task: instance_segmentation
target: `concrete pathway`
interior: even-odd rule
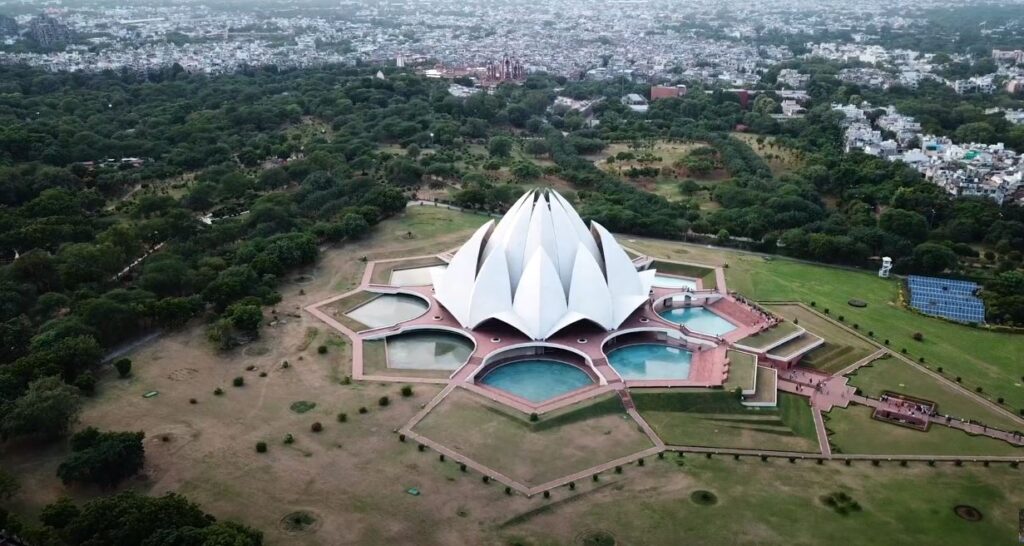
[[[835,375],[840,376],[844,376],[854,372],[860,368],[869,364],[885,355],[888,351],[885,349],[878,349],[877,351],[866,357],[837,372]]]
[[[853,454],[827,455],[815,453],[729,448],[719,448],[696,446],[667,445],[664,450],[673,452],[751,456],[763,456],[771,458],[790,458],[808,460],[857,460],[870,461],[874,460],[883,461],[925,461],[948,462],[960,461],[965,462],[990,462],[1019,463],[1024,462],[1024,456],[976,456],[970,455],[964,456],[942,455],[875,455]]]
[[[831,448],[826,427],[825,427],[823,418],[820,411],[816,408],[812,407],[811,410],[817,435],[820,452],[827,457],[832,457]]]

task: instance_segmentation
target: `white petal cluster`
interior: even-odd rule
[[[542,340],[579,321],[588,320],[610,331],[616,328],[647,300],[654,275],[654,270],[638,272],[628,256],[605,228],[593,221],[589,230],[569,203],[554,190],[534,190],[523,195],[497,224],[492,220],[477,230],[457,252],[445,270],[434,272],[435,297],[464,327],[473,328],[490,319],[495,319],[514,327],[534,340]]]

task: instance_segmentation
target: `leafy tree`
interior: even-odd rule
[[[97,484],[103,486],[112,486],[137,473],[144,465],[144,448],[143,444],[144,432],[100,432],[92,426],[77,433],[71,437],[72,454],[58,467],[57,474],[65,484],[76,482]]]
[[[957,264],[957,256],[950,248],[944,245],[933,243],[924,243],[915,247],[911,259],[911,266],[915,272],[926,274],[937,274],[949,269],[955,268]]]
[[[66,384],[56,377],[44,377],[33,382],[29,385],[26,393],[12,403],[0,422],[0,436],[7,438],[31,435],[47,438],[54,438],[64,435],[76,420],[81,408],[81,399],[76,388]]]
[[[63,526],[50,526],[69,546],[80,546],[104,544],[151,546],[208,546],[212,545],[239,546],[260,546],[262,542],[262,533],[232,522],[218,522],[184,497],[171,493],[161,497],[148,497],[132,492],[125,492],[119,494],[90,501],[81,506],[77,514],[70,510],[65,511],[69,514],[52,523]]]
[[[504,136],[496,136],[489,139],[487,147],[490,157],[501,158],[509,157],[513,148],[514,143],[511,138]]]
[[[231,306],[228,310],[228,315],[233,326],[240,330],[251,333],[257,333],[262,322],[263,317],[261,309],[258,305],[240,303]]]
[[[369,224],[363,216],[353,213],[349,213],[344,216],[338,224],[339,231],[344,238],[357,239],[363,236],[368,232],[370,228]]]
[[[19,489],[19,485],[16,479],[6,471],[0,468],[0,500],[5,501],[10,499]]]
[[[510,171],[513,176],[518,180],[526,181],[538,178],[543,174],[540,168],[532,162],[528,161],[517,161],[511,166]]]
[[[927,239],[928,233],[928,227],[926,218],[919,213],[895,208],[891,208],[880,214],[878,225],[881,229],[887,232],[904,238],[914,243],[920,243]]]
[[[536,157],[548,154],[548,148],[544,140],[538,139],[528,139],[523,145],[524,152]]]

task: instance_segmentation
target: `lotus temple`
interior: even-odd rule
[[[501,218],[484,223],[461,247],[442,254],[369,262],[359,288],[312,305],[306,310],[352,340],[352,378],[360,380],[447,384],[446,390],[463,388],[524,412],[542,414],[609,391],[618,394],[627,409],[631,407],[630,390],[649,388],[693,388],[738,390],[747,406],[773,406],[776,402],[776,368],[792,365],[822,341],[797,326],[748,346],[751,335],[775,326],[777,318],[728,291],[723,269],[649,258],[623,247],[605,228],[593,221],[588,227],[568,201],[552,189],[527,191]]]

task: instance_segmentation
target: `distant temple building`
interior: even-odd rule
[[[506,54],[501,61],[488,63],[486,70],[486,79],[492,81],[516,81],[525,79],[525,67],[519,59],[511,58]]]

